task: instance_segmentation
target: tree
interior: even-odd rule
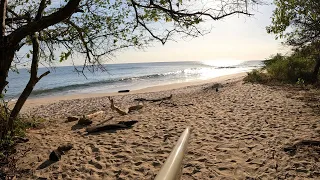
[[[56,60],[61,61],[74,58],[79,56],[84,57],[84,64],[82,69],[77,69],[80,73],[86,68],[92,71],[95,66],[103,69],[102,61],[110,56],[116,51],[131,47],[138,48],[143,48],[153,41],[158,40],[163,44],[172,38],[175,34],[195,37],[202,34],[203,31],[199,30],[199,23],[209,19],[218,20],[236,14],[252,15],[248,12],[250,5],[260,3],[256,0],[218,0],[210,2],[206,4],[195,1],[169,0],[129,0],[125,1],[107,0],[65,0],[63,3],[49,0],[26,0],[18,0],[12,1],[0,0],[0,18],[1,22],[0,45],[0,93],[3,94],[5,89],[9,82],[7,82],[8,71],[16,65],[23,62],[17,55],[21,49],[28,49],[31,51],[25,55],[31,60],[30,75],[30,79],[28,83],[10,114],[8,122],[8,129],[12,130],[14,120],[17,116],[26,100],[32,91],[37,82],[50,72],[44,73],[38,77],[37,72],[39,62],[45,62],[50,63]],[[56,54],[60,54],[58,59]]]
[[[320,65],[320,0],[275,0],[276,9],[274,10],[272,18],[272,25],[268,26],[267,29],[268,33],[276,34],[276,38],[282,38],[286,39],[286,44],[298,49],[303,49],[304,52],[306,49],[313,50],[311,53],[315,62],[314,69],[312,75],[312,81],[314,82],[318,81],[318,77]]]

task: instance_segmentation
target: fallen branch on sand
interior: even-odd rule
[[[193,103],[185,104],[180,105],[172,102],[168,102],[162,101],[157,105],[161,106],[162,104],[166,105],[170,107],[185,106],[193,106],[194,104]]]
[[[91,118],[96,117],[104,113],[104,111],[97,111],[97,112],[87,115],[83,115],[82,118],[84,117],[87,119],[93,119]],[[76,116],[69,116],[65,122],[66,123],[77,121],[79,121],[81,118],[82,117]]]
[[[92,127],[87,128],[86,131],[89,133],[93,133],[103,131],[108,131],[112,130],[111,131],[123,129],[128,129],[132,127],[132,125],[133,125],[139,121],[132,120],[134,121],[122,121],[117,124],[113,124],[103,125]]]
[[[114,103],[113,98],[112,100],[109,96],[108,98],[111,104],[111,106],[110,104],[111,109],[116,111],[121,115],[127,115],[128,113],[126,111],[122,110],[114,105]]]
[[[160,107],[162,103],[163,104],[167,105],[171,107],[174,107],[178,105],[172,102],[169,102],[161,101],[159,104]]]
[[[67,144],[65,145],[59,146],[57,149],[52,151],[49,156],[49,160],[54,161],[59,161],[61,159],[61,155],[62,155],[66,154],[64,153],[72,149],[73,147],[73,145],[71,144]]]
[[[98,111],[96,112],[85,116],[90,119],[94,117],[96,117],[103,114],[105,112],[103,111]]]
[[[143,105],[137,105],[129,107],[128,112],[128,113],[139,110],[143,108]]]
[[[303,140],[301,141],[300,141],[296,143],[292,146],[284,147],[283,151],[284,149],[284,151],[290,153],[288,154],[294,155],[298,149],[302,146],[316,146],[320,147],[320,141],[310,140]]]
[[[111,106],[110,104],[111,109],[116,111],[121,115],[126,115],[131,112],[139,110],[143,108],[143,105],[137,105],[129,107],[127,110],[121,110],[118,106],[117,108],[114,104],[114,100],[109,97],[108,98],[111,104]]]
[[[77,124],[81,126],[86,126],[92,124],[92,120],[88,118],[85,116],[84,116],[80,118]]]
[[[172,94],[168,97],[167,97],[156,99],[152,99],[138,98],[134,99],[134,101],[144,101],[157,102],[166,100],[170,100],[172,98]]]

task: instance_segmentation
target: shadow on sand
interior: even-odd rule
[[[76,131],[74,130],[82,129],[88,126],[84,125],[82,125],[76,124],[72,126],[71,129],[71,130]]]
[[[42,164],[37,167],[37,170],[39,170],[49,167],[50,165],[55,163],[57,161],[52,161],[48,159],[49,160],[44,161]]]

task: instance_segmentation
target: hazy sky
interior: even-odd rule
[[[269,56],[278,52],[288,52],[287,48],[281,45],[281,41],[277,41],[274,39],[274,35],[267,34],[265,26],[270,25],[272,12],[274,8],[274,5],[266,5],[258,7],[256,12],[253,12],[255,16],[247,17],[242,15],[240,16],[237,15],[223,19],[223,20],[206,22],[206,25],[210,25],[213,27],[211,33],[188,41],[176,39],[177,43],[172,41],[164,45],[156,43],[151,47],[141,51],[133,50],[128,50],[118,53],[119,54],[108,63],[147,62],[174,61],[191,61],[214,60],[261,60],[269,57]]]

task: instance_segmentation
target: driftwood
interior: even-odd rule
[[[132,120],[134,121],[122,121],[117,124],[99,125],[101,126],[90,127],[86,129],[87,133],[94,133],[102,131],[113,131],[123,129],[128,129],[132,127],[132,125],[133,125],[139,121]]]
[[[144,101],[157,102],[166,100],[170,100],[172,98],[172,94],[168,97],[167,97],[156,99],[151,99],[139,98],[133,99],[136,101]]]
[[[166,105],[170,107],[185,106],[193,106],[194,104],[193,103],[185,104],[180,105],[172,102],[168,102],[162,101],[157,105],[161,106],[162,104]]]
[[[112,100],[109,96],[108,98],[111,104],[111,106],[110,104],[111,109],[116,111],[121,115],[127,115],[128,113],[127,112],[122,110],[114,105],[114,103],[113,98]]]
[[[77,116],[70,116],[66,118],[68,119],[64,122],[67,123],[77,121],[78,121],[82,118],[89,119],[91,119],[95,117],[104,113],[104,111],[98,111],[96,112],[91,114],[85,115],[81,116],[83,117]]]
[[[59,161],[61,159],[61,155],[62,155],[66,154],[64,153],[72,149],[73,147],[73,145],[71,144],[67,144],[65,145],[59,146],[59,147],[51,152],[49,156],[49,160],[54,161]]]
[[[172,102],[168,102],[162,101],[159,103],[159,107],[160,106],[163,104],[167,105],[171,107],[175,107],[178,106],[178,105]]]
[[[96,112],[85,116],[90,119],[94,117],[98,116],[104,113],[104,111],[98,111]]]
[[[137,105],[129,107],[128,112],[128,113],[139,110],[143,108],[143,105]]]
[[[84,126],[92,124],[92,120],[89,119],[85,116],[84,116],[80,118],[77,124],[81,126]]]
[[[126,115],[131,112],[139,110],[143,108],[143,105],[138,105],[132,106],[125,110],[120,109],[120,108],[115,106],[114,104],[114,100],[109,97],[107,98],[109,99],[111,106],[110,104],[111,109],[116,111],[117,112],[121,115]]]
[[[96,125],[100,125],[106,123],[108,121],[112,120],[114,117],[113,116],[109,118],[104,121],[101,122]]]
[[[71,116],[66,118],[68,119],[65,121],[65,123],[77,121],[81,118],[77,116]]]
[[[119,90],[118,93],[121,93],[130,92],[130,90]]]
[[[300,141],[291,146],[286,147],[285,146],[283,150],[288,153],[292,155],[296,154],[296,151],[300,148],[298,147],[305,146],[319,146],[320,148],[320,141],[310,140],[303,140],[301,141]]]

